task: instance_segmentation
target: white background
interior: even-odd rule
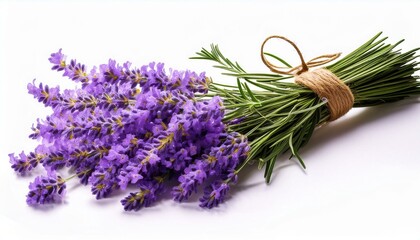
[[[353,110],[341,119],[317,130],[312,140],[300,153],[308,165],[306,173],[293,161],[280,160],[271,185],[267,186],[263,180],[263,172],[251,167],[231,193],[231,198],[218,208],[210,211],[200,209],[196,202],[177,204],[170,200],[159,201],[155,206],[136,213],[124,213],[119,201],[125,194],[97,202],[90,193],[90,188],[70,184],[65,204],[39,209],[28,207],[25,202],[28,184],[34,176],[21,178],[16,176],[10,168],[7,154],[23,150],[30,151],[37,143],[27,138],[35,118],[46,116],[49,112],[27,94],[26,84],[34,78],[48,84],[74,88],[73,83],[50,70],[48,55],[62,47],[65,54],[91,66],[106,62],[111,57],[120,62],[128,60],[139,66],[152,61],[164,61],[167,67],[205,71],[217,82],[231,81],[210,67],[211,63],[187,59],[202,47],[208,47],[210,43],[218,43],[226,55],[238,61],[249,71],[267,71],[259,59],[259,46],[265,37],[275,34],[284,35],[295,41],[308,59],[325,53],[342,52],[346,54],[381,30],[393,42],[405,38],[402,48],[406,50],[420,46],[419,1],[365,2],[307,1],[285,2],[243,1],[217,1],[196,3],[192,1],[121,2],[99,1],[56,3],[52,1],[32,2],[0,1],[0,239],[29,237],[33,239],[75,239],[79,237],[126,239],[129,235],[138,239],[172,238],[193,239],[218,239],[228,237],[284,239],[420,239],[420,109],[419,98],[384,106]],[[282,44],[280,55],[297,63],[295,54]]]

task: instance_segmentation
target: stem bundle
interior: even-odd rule
[[[203,48],[193,59],[201,59],[217,62],[214,67],[223,69],[227,75],[237,78],[237,86],[214,83],[210,86],[211,93],[222,97],[228,112],[225,117],[224,121],[229,123],[231,130],[246,135],[249,140],[251,149],[247,159],[242,165],[238,167],[237,172],[241,171],[251,160],[258,160],[261,168],[265,166],[265,178],[269,183],[278,155],[288,152],[299,160],[300,164],[305,168],[304,162],[298,152],[310,139],[315,128],[329,120],[328,99],[323,99],[308,88],[289,81],[291,76],[272,73],[248,73],[236,62],[231,61],[223,55],[217,45],[211,45],[210,51]],[[386,44],[386,37],[380,38],[381,33],[379,33],[351,53],[334,63],[325,67],[345,83],[351,90],[354,97],[354,107],[363,107],[398,101],[406,98],[420,95],[420,84],[419,77],[414,75],[418,68],[419,62],[416,61],[418,48],[409,51],[403,52],[397,48],[402,41],[392,44]],[[285,60],[271,53],[263,53],[286,66],[291,67]],[[250,85],[252,85],[255,90],[251,90]]]

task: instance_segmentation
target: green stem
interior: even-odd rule
[[[247,136],[251,147],[248,158],[237,169],[235,173],[238,173],[254,159],[261,159],[260,164],[266,166],[265,175],[266,181],[269,182],[277,156],[289,151],[293,156],[297,157],[302,166],[306,166],[299,155],[299,151],[309,140],[316,126],[323,124],[329,119],[327,101],[323,101],[309,89],[296,84],[290,81],[291,76],[285,76],[273,73],[248,73],[236,62],[231,61],[223,55],[217,45],[211,45],[210,51],[203,48],[194,59],[210,60],[216,63],[215,67],[224,70],[224,74],[237,78],[237,85],[233,86],[215,83],[211,84],[209,97],[217,95],[223,97],[227,112],[224,119],[226,123],[233,119],[246,117],[241,123],[228,126],[231,131],[236,131]],[[420,84],[419,77],[413,74],[419,69],[419,64],[416,60],[418,48],[403,53],[395,48],[403,41],[392,44],[385,44],[386,38],[380,38],[381,32],[355,50],[335,63],[325,67],[333,73],[349,86],[355,98],[354,107],[363,107],[398,101],[406,98],[420,95]],[[271,54],[265,54],[283,63],[288,63],[281,58]],[[247,84],[252,85],[254,89],[249,88]]]

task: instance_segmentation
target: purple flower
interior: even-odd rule
[[[53,65],[52,70],[62,71],[63,70],[66,68],[66,64],[65,59],[66,59],[65,55],[62,54],[62,49],[60,48],[58,52],[54,53],[52,53],[50,58],[48,59]]]
[[[137,211],[144,207],[148,207],[152,205],[151,204],[157,200],[157,194],[161,191],[161,187],[162,187],[160,183],[150,182],[145,182],[140,186],[140,190],[137,192],[130,193],[129,195],[122,200],[121,199],[121,203],[123,206],[125,211]]]
[[[205,192],[201,205],[210,208],[222,202],[231,183],[236,183],[237,179],[236,168],[247,158],[249,147],[246,136],[230,132],[227,125],[223,121],[225,110],[221,97],[195,98],[198,94],[207,93],[210,81],[203,73],[173,70],[166,72],[163,63],[153,63],[137,68],[126,62],[122,65],[111,59],[105,64],[89,69],[82,63],[72,60],[67,64],[61,49],[49,58],[54,70],[64,71],[63,75],[82,85],[75,89],[65,89],[61,93],[59,88],[33,82],[28,85],[28,91],[36,99],[52,109],[52,114],[34,124],[30,138],[37,139],[43,143],[32,152],[9,156],[12,168],[22,175],[40,165],[49,172],[64,168],[74,169],[75,174],[66,179],[77,177],[82,184],[90,185],[92,194],[98,199],[109,197],[113,191],[136,187],[139,191],[132,193],[121,201],[125,210],[137,210],[149,206],[158,199],[158,193],[166,188],[171,191],[173,199],[179,202],[187,200],[203,186],[210,185]],[[62,196],[65,187],[63,179],[51,173],[46,177],[40,176],[31,184],[28,199],[28,204],[50,202]],[[164,182],[171,176],[179,181],[176,187]]]
[[[160,158],[157,154],[157,149],[153,148],[153,146],[149,144],[148,144],[142,149],[137,151],[137,152],[135,157],[136,161],[135,163],[140,172],[144,174],[149,174],[154,171],[156,171],[157,166],[158,168],[158,163],[160,162]]]
[[[110,82],[117,82],[120,78],[121,77],[123,72],[122,67],[121,67],[117,64],[115,60],[109,59],[109,60],[108,64],[104,64],[99,66],[101,74],[103,74],[104,78],[105,81]]]
[[[186,200],[190,197],[193,192],[197,192],[198,185],[202,184],[207,177],[206,170],[204,169],[206,166],[203,162],[198,162],[197,164],[193,164],[184,170],[185,173],[178,178],[180,184],[172,189],[172,196],[175,201],[181,202]]]
[[[113,190],[117,186],[114,177],[108,172],[105,170],[101,169],[93,172],[89,179],[90,184],[92,185],[91,189],[92,195],[96,195],[96,199],[101,199],[107,197]]]
[[[128,156],[125,152],[126,152],[126,149],[120,145],[119,144],[117,145],[112,146],[108,153],[108,155],[103,158],[110,162],[114,162],[118,164],[123,164],[129,161]],[[130,143],[134,143],[133,139],[132,140]]]
[[[199,199],[200,201],[200,207],[211,209],[211,208],[216,207],[225,200],[226,195],[230,188],[228,184],[224,182],[220,181],[219,182],[215,182],[213,183],[204,190],[204,196]]]
[[[16,156],[12,153],[8,155],[10,159],[11,167],[12,168],[17,172],[21,174],[24,174],[29,171],[32,170],[33,166],[28,159],[22,150],[22,152],[18,155],[20,156]]]
[[[71,60],[69,65],[66,66],[66,68],[64,68],[64,72],[63,76],[66,76],[72,80],[76,82],[81,82],[85,84],[86,83],[89,81],[88,72],[87,74],[85,65],[81,64],[76,62],[76,60]]]
[[[238,176],[236,170],[234,169],[230,169],[229,171],[228,169],[227,179],[224,181],[228,182],[232,184],[236,184],[238,180]]]
[[[217,164],[221,170],[230,170],[234,169],[241,163],[245,160],[247,156],[250,149],[246,136],[240,134],[235,132],[227,134],[225,141],[221,145],[220,147],[216,147],[212,149],[212,154],[218,159]]]
[[[34,182],[30,183],[29,188],[30,190],[27,196],[26,202],[30,205],[50,203],[55,202],[61,200],[65,193],[66,186],[64,181],[61,177],[51,173],[47,176],[39,176],[35,178]]]
[[[121,170],[118,176],[117,175],[118,183],[120,189],[125,190],[129,184],[136,184],[138,181],[143,179],[143,177],[140,172],[140,168],[139,168],[135,165],[128,165],[125,170]]]
[[[47,85],[43,86],[41,82],[37,88],[35,85],[35,80],[33,80],[33,82],[28,84],[27,86],[28,92],[32,95],[40,102],[44,103],[45,106],[55,106],[58,104],[61,97],[59,91],[60,91],[58,86],[54,88],[51,88]]]
[[[43,161],[44,166],[48,167],[53,170],[56,170],[61,168],[65,166],[66,164],[66,157],[65,157],[63,152],[58,151],[56,152],[52,152],[48,154],[45,155]]]
[[[243,116],[239,118],[236,118],[228,122],[227,125],[235,125],[240,123],[247,118],[244,116]]]

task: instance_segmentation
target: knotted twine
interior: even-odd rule
[[[266,38],[261,47],[261,57],[264,64],[273,72],[281,74],[291,75],[295,76],[295,83],[310,89],[321,99],[327,99],[327,105],[330,115],[328,121],[333,121],[339,118],[348,112],[353,107],[354,101],[354,97],[349,87],[334,74],[326,68],[320,68],[315,70],[309,71],[309,68],[322,65],[332,61],[339,57],[341,53],[321,55],[306,62],[305,61],[299,48],[291,41],[285,37],[281,36],[271,36]],[[265,44],[271,39],[276,39],[274,38],[284,40],[293,46],[298,54],[301,62],[301,65],[292,68],[288,68],[277,66],[268,61],[265,56],[264,51]]]

